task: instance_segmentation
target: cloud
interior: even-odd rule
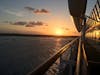
[[[19,22],[15,22],[10,24],[17,25],[26,25],[27,23],[28,22],[20,21]]]
[[[3,21],[3,23],[9,23],[9,21]]]
[[[9,14],[14,15],[19,17],[23,17],[23,13],[16,11],[12,11],[7,9],[3,11]]]
[[[10,24],[14,24],[10,21],[3,21],[2,23]]]
[[[3,23],[5,23],[13,25],[26,25],[27,23],[28,22],[21,21],[15,22],[7,21],[3,21]]]
[[[69,28],[65,28],[65,30],[69,30]]]
[[[36,8],[28,7],[29,6],[25,7],[24,8],[30,11],[34,11],[35,9]]]
[[[62,29],[67,30],[69,30],[69,28],[66,28],[62,27]]]
[[[2,23],[5,23],[13,25],[22,25],[26,27],[30,27],[39,26],[45,25],[43,26],[49,26],[45,23],[40,21],[32,21],[28,22],[24,21],[13,22],[9,21],[5,21]]]
[[[23,7],[29,11],[31,11],[36,14],[45,14],[49,13],[49,11],[45,9],[38,9],[30,7]]]
[[[34,13],[39,14],[49,13],[49,11],[45,9],[37,9],[33,11]]]
[[[45,23],[38,21],[37,22],[33,21],[34,22],[29,22],[26,26],[26,27],[30,27],[39,26],[45,25]]]

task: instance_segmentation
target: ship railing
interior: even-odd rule
[[[57,73],[53,75],[61,75],[62,75],[66,73],[68,75],[87,75],[88,71],[87,69],[88,65],[87,58],[84,47],[84,42],[80,39],[82,38],[76,38],[70,42],[63,47],[51,57],[41,64],[31,72],[28,73],[28,75],[47,75],[49,74],[45,74],[49,69],[56,61],[56,60],[60,58],[60,65],[60,69],[58,74]],[[65,63],[66,61],[66,66],[64,70],[61,69],[61,67],[64,67],[61,65],[65,65],[61,63],[63,62],[61,61],[65,61],[63,60],[65,59],[66,60]],[[68,57],[64,58],[64,59],[63,58],[63,54],[65,57],[65,55]],[[76,60],[73,60],[75,59],[76,56]],[[68,70],[66,68],[67,66]],[[74,57],[74,59],[72,58]]]
[[[80,37],[76,38],[67,44],[59,50],[57,51],[59,52],[57,52],[52,56],[49,58],[44,62],[37,67],[32,71],[27,74],[28,75],[44,75],[48,70],[57,60],[58,59],[60,58],[61,59],[63,54],[64,54],[66,51],[68,55],[66,56],[72,56],[70,54],[71,50],[75,47],[77,47],[77,43],[78,43],[79,38]],[[72,68],[69,74],[70,75],[72,75]],[[74,46],[74,47],[73,48],[73,46]],[[77,50],[76,49],[76,51],[77,51]],[[60,61],[60,63],[61,63],[61,62]],[[70,64],[70,63],[69,62],[69,64]]]
[[[87,19],[87,24],[91,26],[93,25],[97,25],[100,24],[100,0],[97,0],[97,1],[92,10],[90,14],[90,16],[85,16],[89,19]]]
[[[88,71],[87,67],[88,69],[88,64],[87,57],[85,52],[84,43],[81,39],[80,37],[79,41],[78,50],[77,56],[76,69],[75,68],[76,72],[75,70],[75,75],[88,75]]]

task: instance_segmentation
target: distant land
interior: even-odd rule
[[[59,37],[63,38],[68,37],[80,37],[78,36],[63,36],[51,35],[46,35],[34,34],[24,34],[12,33],[0,33],[0,36],[24,36],[37,37]]]

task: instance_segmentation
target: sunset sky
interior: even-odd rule
[[[16,33],[33,34],[38,34],[55,35],[65,35],[69,36],[72,35],[79,35],[79,34],[76,29],[73,22],[72,18],[69,13],[68,7],[68,3],[67,0],[0,0],[0,33]],[[95,0],[88,0],[88,5],[87,7],[88,11],[86,11],[86,13],[88,16],[90,12],[92,7],[93,7],[95,2],[97,1]]]

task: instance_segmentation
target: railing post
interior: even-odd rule
[[[86,55],[84,47],[84,43],[82,41],[80,37],[79,41],[78,50],[77,58],[76,67],[75,75],[87,75],[87,68],[88,64]]]
[[[81,68],[81,39],[79,39],[78,51],[77,55],[77,59],[76,66],[75,75],[82,75],[80,74]]]
[[[84,43],[82,41],[82,68],[81,66],[82,70],[82,75],[87,75],[88,73],[88,68],[87,70],[88,64],[87,58],[84,47]]]

